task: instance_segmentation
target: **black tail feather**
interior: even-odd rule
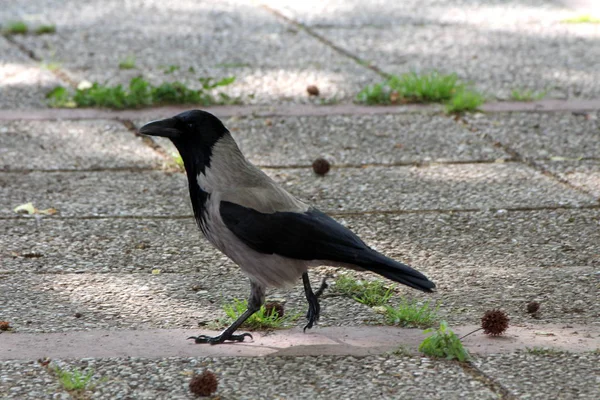
[[[391,280],[425,292],[432,292],[437,286],[424,275],[409,266],[384,256],[377,252],[371,249],[357,265],[367,270],[374,272]]]

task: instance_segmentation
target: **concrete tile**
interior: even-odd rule
[[[501,2],[486,0],[409,0],[398,2],[391,0],[377,0],[366,4],[358,0],[329,0],[314,2],[299,2],[292,0],[265,0],[263,2],[287,15],[315,28],[326,27],[339,27],[352,28],[368,26],[385,27],[414,24],[433,24],[446,25],[451,24],[484,25],[487,21],[487,26],[528,29],[521,24],[540,24],[560,18],[560,16],[570,12],[568,2],[551,3],[541,0],[525,0],[510,2]]]
[[[578,15],[565,3],[552,3],[536,0],[514,2],[429,0],[423,2],[414,0],[398,2],[391,0],[381,0],[365,4],[359,1],[294,2],[295,1],[269,1],[270,5],[290,17],[308,24],[317,32],[334,43],[388,73],[399,74],[414,71],[438,70],[445,73],[456,73],[465,81],[474,83],[477,88],[492,98],[508,99],[513,89],[547,91],[549,97],[562,98],[584,97],[595,99],[600,91],[598,70],[594,66],[599,54],[588,49],[598,48],[600,32],[591,24],[563,24],[561,20]]]
[[[2,36],[0,36],[0,83],[0,109],[22,109],[46,107],[45,94],[58,85],[65,85],[53,73],[41,67],[40,63],[32,60],[25,54],[15,46],[9,42]],[[10,21],[10,19],[1,18],[2,21]]]
[[[10,227],[0,241],[5,249],[0,285],[6,297],[2,302],[9,305],[4,315],[21,331],[148,327],[195,327],[198,321],[207,323],[223,316],[220,305],[234,298],[247,298],[248,284],[240,269],[203,241],[191,220],[45,220],[37,229],[33,220],[6,220]],[[507,310],[514,323],[549,322],[594,323],[600,315],[598,299],[600,255],[597,250],[600,218],[599,210],[558,210],[550,211],[355,216],[338,218],[376,249],[391,257],[412,265],[438,284],[438,293],[432,296],[399,286],[393,304],[402,296],[421,301],[440,301],[440,313],[452,323],[477,323],[484,311],[497,307]],[[372,310],[348,298],[332,296],[333,292],[328,290],[323,297],[321,327],[381,323],[383,318]],[[299,283],[293,288],[269,291],[268,296],[287,300],[286,308],[303,314],[307,305]],[[310,273],[314,286],[325,274],[339,276],[341,269],[322,267]],[[542,307],[538,320],[525,313],[526,304],[533,300],[540,301]],[[374,279],[373,274],[357,274],[359,278]],[[160,275],[150,275],[153,268],[162,270]],[[80,320],[73,317],[78,311],[84,315]],[[295,325],[302,325],[302,317]]]
[[[596,245],[600,240],[600,210],[547,210],[543,211],[404,214],[406,215],[372,215],[336,217],[336,219],[356,232],[367,243],[383,253],[431,273],[446,270],[474,270],[483,266],[500,270],[590,266],[599,268],[600,256]],[[154,269],[160,269],[164,273],[204,273],[221,270],[231,273],[239,269],[205,240],[191,217],[183,219],[57,219],[18,219],[4,220],[0,232],[0,244],[2,259],[0,273],[137,273],[148,274]]]
[[[550,159],[554,157],[575,158],[596,158],[600,153],[600,116],[591,112],[588,117],[576,115],[572,113],[509,113],[507,114],[492,114],[486,115],[480,114],[467,118],[470,124],[478,129],[481,133],[489,136],[492,140],[500,142],[515,150],[525,157],[533,159]]]
[[[466,213],[461,212],[402,215],[369,215],[337,218],[364,239],[374,248],[394,258],[399,259],[431,274],[437,271],[450,271],[486,269],[502,271],[585,266],[600,268],[600,253],[596,245],[600,238],[600,210],[545,210],[537,211],[482,212]]]
[[[340,46],[388,73],[397,75],[414,71],[427,72],[434,70],[447,74],[456,73],[461,80],[472,83],[476,89],[484,93],[488,98],[509,99],[513,89],[545,92],[549,98],[596,98],[600,92],[600,76],[595,64],[600,55],[595,51],[586,51],[591,48],[597,49],[600,36],[596,31],[572,32],[561,27],[556,31],[541,28],[523,32],[514,32],[480,26],[474,27],[459,25],[421,25],[417,24],[389,27],[369,27],[349,30],[344,28],[317,29],[318,33]],[[371,83],[378,83],[383,79],[376,79]]]
[[[295,195],[324,210],[341,211],[367,211],[442,209],[482,209],[568,205],[576,206],[595,203],[595,199],[563,185],[519,163],[496,163],[492,164],[436,165],[418,167],[379,167],[334,169],[324,177],[316,176],[311,169],[277,170],[266,171],[283,184],[285,188]]]
[[[440,308],[440,315],[455,324],[479,324],[484,313],[488,310],[499,308],[507,312],[513,324],[534,323],[565,323],[598,324],[600,316],[600,302],[598,302],[598,292],[600,288],[600,278],[598,267],[578,267],[562,268],[554,267],[501,269],[490,266],[483,266],[477,269],[456,271],[448,268],[429,273],[438,285],[438,293],[433,297],[443,304]],[[538,316],[531,316],[526,311],[527,304],[532,301],[537,301],[541,304]]]
[[[52,57],[61,62],[63,70],[75,81],[88,80],[111,84],[128,84],[131,78],[141,74],[156,85],[165,81],[179,80],[192,87],[199,88],[198,78],[236,76],[236,83],[222,90],[233,96],[242,96],[245,103],[294,102],[319,101],[307,98],[306,85],[317,84],[325,100],[351,99],[369,79],[374,79],[376,74],[347,58],[295,27],[282,23],[270,13],[257,6],[241,2],[224,1],[201,3],[187,0],[168,4],[157,1],[132,3],[120,0],[105,2],[91,2],[82,7],[78,1],[39,3],[35,13],[43,13],[57,25],[57,33],[40,38],[31,36],[17,38],[42,58]],[[128,55],[136,58],[136,68],[122,71],[118,66]],[[179,66],[180,70],[172,74],[163,73],[171,65]]]
[[[571,184],[584,190],[596,197],[600,200],[600,159],[598,160],[552,162],[546,162],[542,164],[546,169],[558,175],[562,178],[566,180]]]
[[[402,396],[424,399],[459,399],[469,395],[479,399],[493,399],[498,398],[486,386],[469,375],[457,364],[432,361],[426,358],[416,358],[388,356],[371,356],[358,359],[353,357],[319,356],[315,357],[266,357],[262,358],[222,357],[169,358],[161,360],[152,360],[140,358],[122,359],[117,358],[58,361],[67,367],[92,368],[100,375],[108,377],[107,381],[98,385],[92,394],[93,399],[111,399],[118,393],[137,398],[158,398],[167,391],[171,399],[190,399],[188,385],[192,375],[207,369],[215,373],[219,383],[216,395],[225,398],[247,399],[256,398],[269,398],[304,399],[308,397],[316,399],[329,399],[333,396],[340,398],[372,398],[393,399]],[[277,379],[273,379],[273,371],[278,371]],[[145,386],[141,381],[153,382]],[[431,385],[433,379],[437,384]]]
[[[594,198],[567,187],[517,162],[496,164],[436,165],[420,167],[392,167],[344,168],[334,169],[324,177],[316,176],[310,168],[290,169],[271,169],[265,171],[293,194],[324,211],[369,211],[442,209],[478,209],[553,206],[577,206],[597,204]],[[63,216],[178,216],[191,214],[185,174],[148,171],[96,171],[67,173],[35,172],[24,174],[0,173],[0,179],[4,208],[0,209],[0,215],[14,216],[13,207],[32,201],[38,209],[53,207]]]
[[[170,357],[194,357],[201,353],[203,357],[324,356],[344,356],[361,357],[375,355],[388,355],[402,347],[404,355],[420,355],[418,348],[424,337],[424,330],[384,326],[353,326],[349,327],[321,327],[305,332],[300,327],[266,332],[252,332],[253,339],[248,338],[242,343],[215,346],[199,345],[181,339],[197,335],[197,329],[104,330],[77,331],[53,333],[10,333],[3,335],[0,344],[0,361],[11,360],[38,360],[42,354],[51,359],[61,359],[129,357],[141,357],[151,359]],[[463,343],[471,355],[502,354],[525,350],[532,347],[552,349],[565,352],[586,353],[600,345],[600,330],[582,325],[539,324],[533,325],[529,324],[524,326],[511,326],[505,335],[498,337],[490,337],[482,334],[469,336]],[[474,330],[474,325],[458,326],[453,325],[452,330],[460,337]],[[219,331],[202,331],[206,334],[217,335]]]
[[[4,123],[0,130],[0,150],[4,170],[35,169],[44,170],[124,168],[148,168],[157,167],[165,163],[164,159],[120,123],[112,121],[16,121]]]
[[[237,266],[232,268],[202,269],[202,273],[190,274],[46,274],[34,275],[14,274],[0,275],[1,300],[3,304],[2,319],[10,322],[16,332],[56,332],[98,329],[194,328],[211,332],[220,325],[216,322],[224,317],[223,305],[231,303],[235,299],[246,299],[250,292],[249,283]],[[369,308],[351,299],[343,297],[334,297],[321,300],[321,326],[347,326],[382,322],[382,317]],[[294,288],[267,291],[267,298],[281,299],[285,301],[286,312],[290,315],[299,314],[297,320],[287,323],[287,327],[303,327],[306,323],[304,317],[308,308],[300,279]],[[312,274],[315,283],[321,280]]]
[[[505,387],[518,398],[541,399],[596,399],[600,394],[600,354],[591,352],[580,354],[565,353],[552,355],[536,355],[525,352],[511,354],[493,355],[478,358],[474,361],[478,368]]]
[[[129,171],[99,171],[97,172],[70,172],[66,173],[44,172],[33,172],[25,174],[0,173],[0,183],[3,207],[0,211],[1,216],[15,216],[14,207],[31,201],[39,209],[56,208],[61,216],[75,216],[79,217],[105,215],[117,216],[121,215],[191,215],[185,175],[179,173],[171,174],[160,171],[133,172]]]
[[[46,400],[61,398],[70,399],[71,397],[65,392],[61,388],[56,378],[52,376],[36,361],[0,361],[0,395],[2,399],[29,400]]]
[[[306,117],[231,119],[225,122],[245,155],[254,163],[260,165],[310,165],[317,157],[324,157],[334,164],[402,163],[489,160],[509,158],[502,150],[492,146],[488,142],[457,124],[449,117],[427,114],[407,114],[408,115]]]

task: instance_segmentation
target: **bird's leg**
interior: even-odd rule
[[[265,299],[265,288],[251,280],[251,293],[248,302],[248,309],[235,321],[219,335],[214,337],[203,335],[189,337],[188,339],[194,339],[195,343],[202,343],[219,344],[225,341],[234,341],[243,342],[245,337],[249,337],[253,339],[252,334],[246,333],[235,335],[233,333],[252,315],[260,309]]]
[[[309,304],[309,307],[306,318],[308,319],[308,323],[304,328],[304,332],[307,328],[311,329],[315,323],[319,320],[320,314],[320,305],[318,301],[318,297],[320,297],[323,292],[328,286],[326,282],[326,278],[324,278],[319,288],[316,293],[313,292],[310,283],[308,273],[304,272],[302,276],[305,292],[306,297]]]

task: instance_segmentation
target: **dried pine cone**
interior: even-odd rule
[[[308,85],[306,89],[309,95],[312,96],[318,96],[320,92],[319,91],[318,87],[315,85]]]
[[[510,319],[507,314],[503,310],[487,310],[481,320],[481,325],[483,329],[485,334],[496,336],[501,335],[505,332],[509,325],[509,321]]]
[[[216,392],[218,386],[218,382],[217,378],[213,372],[206,370],[199,375],[195,375],[191,380],[189,384],[190,391],[194,394],[198,396],[209,396],[215,392]]]
[[[318,158],[313,162],[312,166],[315,173],[322,176],[328,173],[330,169],[330,163],[326,160],[322,158]]]
[[[531,301],[533,302],[528,303],[527,308],[527,312],[530,314],[532,314],[537,313],[540,307],[540,303],[535,301]]]
[[[280,318],[284,316],[284,306],[282,303],[274,301],[270,301],[265,303],[266,315],[271,315],[274,310],[277,314],[279,318]]]

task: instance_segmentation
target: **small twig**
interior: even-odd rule
[[[484,329],[481,327],[476,329],[471,332],[470,332],[459,338],[459,340],[461,340],[470,335],[478,331]]]

